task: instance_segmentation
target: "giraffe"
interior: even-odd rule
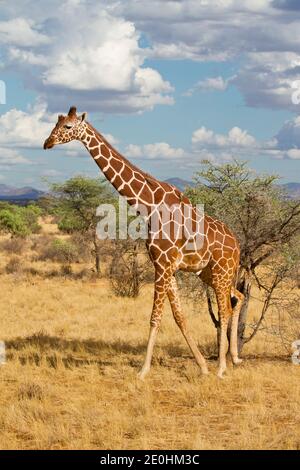
[[[237,338],[238,319],[244,296],[236,289],[235,281],[239,265],[240,250],[237,239],[225,224],[204,214],[200,219],[201,227],[198,223],[197,212],[188,199],[175,186],[159,181],[130,162],[115,149],[86,119],[86,113],[78,115],[75,107],[71,107],[67,115],[59,115],[57,123],[44,143],[44,149],[49,149],[56,145],[67,143],[73,140],[81,141],[107,179],[121,195],[126,197],[128,203],[136,208],[143,206],[146,210],[146,219],[158,211],[158,207],[164,205],[171,214],[167,224],[169,230],[165,236],[165,227],[159,215],[156,231],[149,226],[146,244],[149,255],[155,269],[154,296],[146,355],[139,377],[143,380],[150,369],[154,346],[161,321],[165,298],[169,299],[173,316],[203,374],[207,374],[208,370],[205,359],[198,348],[181,307],[177,289],[175,273],[180,270],[196,273],[207,285],[212,287],[216,295],[220,325],[218,377],[222,378],[226,368],[226,358],[228,347],[234,366],[243,361],[238,357]],[[188,225],[192,226],[194,230],[185,230],[183,235],[179,229]],[[228,346],[227,332],[229,320],[232,321]],[[196,237],[201,234],[201,243],[196,243]],[[188,215],[185,214],[188,206]]]

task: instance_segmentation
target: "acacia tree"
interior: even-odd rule
[[[240,352],[245,343],[251,340],[259,330],[280,286],[283,282],[291,277],[299,263],[300,206],[300,201],[290,199],[279,186],[279,177],[273,176],[257,175],[247,167],[247,163],[238,161],[221,165],[217,165],[208,161],[202,161],[203,168],[195,175],[195,186],[187,189],[186,193],[192,203],[204,203],[206,213],[225,222],[237,236],[240,242],[241,252],[241,263],[237,281],[237,288],[244,294],[245,298],[240,314],[238,331],[239,345]],[[255,283],[263,293],[263,306],[249,336],[245,335],[249,302],[252,287]],[[217,328],[219,324],[213,313],[210,295],[208,295],[208,304],[210,313]],[[291,287],[295,284],[290,283]]]
[[[100,274],[100,245],[96,231],[96,227],[99,219],[96,215],[96,210],[99,205],[103,203],[115,203],[115,198],[111,189],[107,184],[106,180],[99,178],[94,179],[81,176],[76,176],[62,183],[56,183],[51,185],[51,194],[43,201],[43,205],[48,207],[51,212],[57,216],[58,220],[58,228],[65,233],[79,233],[84,236],[87,243],[91,243],[93,247],[92,253],[95,261],[95,268],[98,275]]]
[[[108,275],[113,292],[118,296],[136,298],[139,294],[141,287],[147,283],[153,281],[154,277],[153,266],[148,256],[144,241],[140,239],[134,240],[128,238],[124,240],[115,240],[110,247],[111,262],[108,271]]]

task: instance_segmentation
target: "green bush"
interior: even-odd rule
[[[7,204],[0,206],[0,231],[4,233],[9,233],[13,237],[20,237],[24,238],[33,233],[37,233],[40,231],[40,227],[38,223],[38,218],[41,214],[41,210],[37,207],[33,205],[30,205],[26,207],[20,207],[13,204]]]

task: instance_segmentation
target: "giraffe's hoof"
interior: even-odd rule
[[[204,369],[200,372],[202,372],[202,375],[206,376],[209,375],[209,371],[206,367],[206,369]]]
[[[224,374],[225,371],[220,370],[222,371],[218,371],[217,376],[218,378],[224,380],[225,379]]]
[[[137,378],[141,381],[144,381],[146,376],[148,372],[149,371],[143,370],[142,370],[137,374]]]
[[[233,358],[233,363],[234,365],[238,365],[242,363],[244,361],[242,359],[238,358],[234,359]]]

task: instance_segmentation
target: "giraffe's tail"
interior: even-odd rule
[[[238,262],[234,277],[233,278],[232,285],[231,296],[230,301],[231,299],[231,305],[233,309],[234,309],[237,304],[239,300],[234,293],[237,289],[238,276],[239,270],[239,264]]]

